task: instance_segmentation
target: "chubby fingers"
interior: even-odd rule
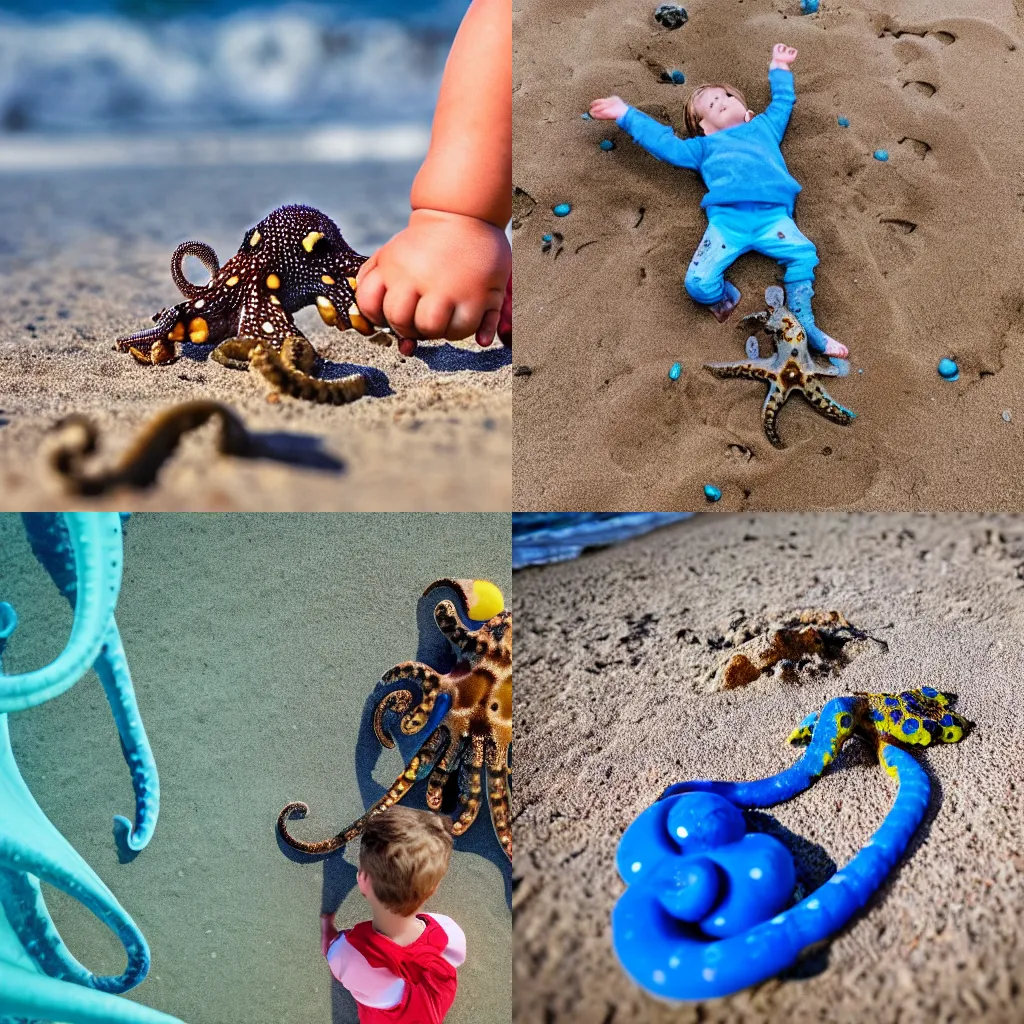
[[[482,347],[486,347],[490,346],[494,339],[498,326],[501,314],[501,311],[497,309],[491,309],[486,312],[478,330],[475,336],[477,343]]]
[[[356,303],[365,318],[379,326],[386,326],[387,322],[383,310],[383,304],[387,289],[383,274],[376,266],[366,271],[369,261],[361,269],[357,276]]]
[[[396,286],[387,290],[383,297],[382,312],[384,320],[396,333],[404,338],[417,339],[422,337],[416,325],[416,310],[421,298],[415,288]],[[361,307],[362,297],[362,284],[356,294]]]

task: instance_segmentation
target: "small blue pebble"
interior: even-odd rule
[[[678,362],[674,362],[671,367],[668,375],[670,379],[674,381],[680,378],[682,371],[682,365]]]
[[[679,70],[673,70],[670,74],[673,84],[685,84],[685,76],[683,72]]]
[[[720,489],[710,484],[706,484],[703,489],[706,499],[710,502],[715,502],[719,501],[721,497],[721,493]]]
[[[600,149],[605,151],[609,151],[615,148],[612,140],[608,139],[604,139],[599,143]]]
[[[545,243],[551,243],[553,240],[553,236],[550,234],[546,234],[542,236],[542,241]]]
[[[874,158],[879,161],[884,162],[888,160],[888,151],[879,149],[873,153]]]
[[[953,360],[949,358],[943,358],[938,365],[938,373],[944,379],[950,381],[955,381],[959,379],[959,369],[957,363]]]
[[[837,118],[838,126],[841,127],[850,127],[850,119],[844,116],[840,116]]]
[[[561,203],[553,207],[553,212],[556,216],[563,217],[567,215],[571,212],[571,205],[568,203]]]
[[[588,112],[584,112],[581,116],[581,119],[588,120],[592,120],[591,116]]]
[[[819,6],[819,0],[801,0],[801,12],[804,14],[808,14],[817,13]]]

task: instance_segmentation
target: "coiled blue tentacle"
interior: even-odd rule
[[[723,870],[700,842],[692,853],[686,829],[673,830],[673,816],[692,793],[709,793],[738,807],[767,807],[805,790],[828,766],[857,723],[857,702],[853,697],[831,700],[823,709],[809,748],[794,766],[772,777],[754,782],[728,783],[699,780],[670,786],[660,800],[636,819],[621,839],[617,858],[619,870],[628,887],[612,911],[614,949],[628,975],[654,995],[671,1000],[698,1000],[722,996],[763,981],[792,965],[804,949],[834,934],[870,899],[906,848],[926,812],[930,791],[928,776],[913,757],[901,748],[883,742],[879,751],[880,762],[899,782],[896,798],[883,823],[860,852],[821,887],[789,909],[781,909],[792,895],[792,876],[780,860],[771,837],[747,834],[739,844],[732,835],[724,837],[738,849],[751,840],[759,840],[724,885],[714,877]],[[737,882],[749,888],[748,913],[764,912],[766,918],[741,931],[713,941],[694,922],[714,905],[714,885],[720,884],[727,897]],[[698,904],[697,913],[686,912],[692,904]],[[705,922],[725,924],[709,915]]]
[[[155,828],[159,812],[159,780],[156,765],[137,705],[132,680],[112,607],[93,666],[103,686],[120,736],[125,757],[130,769],[136,799],[135,826],[124,816],[116,815],[115,822],[126,830],[125,841],[130,850],[139,851],[147,845]],[[91,556],[78,554],[77,547],[90,541],[75,533],[78,524],[58,514],[27,513],[22,516],[33,552],[64,596],[76,610],[76,623],[79,614],[78,595],[81,588],[79,563],[93,564],[105,557],[99,568],[111,577],[116,573],[115,601],[119,591],[123,546],[121,530],[125,515],[105,512],[107,533],[113,538],[116,527],[116,559],[110,550],[99,550]]]

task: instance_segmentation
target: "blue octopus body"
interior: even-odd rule
[[[930,794],[929,778],[913,756],[897,742],[926,746],[932,742],[957,742],[970,724],[949,709],[949,698],[930,687],[895,695],[861,694],[829,700],[819,716],[810,716],[792,733],[791,742],[811,741],[802,757],[783,773],[747,783],[698,780],[674,784],[629,826],[618,845],[617,867],[628,887],[611,913],[615,954],[630,977],[652,994],[667,1000],[699,1000],[727,995],[765,980],[794,964],[804,949],[833,935],[871,898],[900,858],[924,817]],[[789,851],[770,835],[747,834],[741,809],[772,806],[805,791],[834,761],[842,744],[856,732],[876,741],[881,766],[899,783],[894,805],[865,847],[818,889],[790,907],[796,872]]]

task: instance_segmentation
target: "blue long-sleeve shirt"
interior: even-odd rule
[[[768,73],[772,99],[767,109],[747,122],[703,136],[681,139],[668,127],[631,106],[616,122],[641,146],[657,158],[672,165],[699,171],[708,189],[701,207],[749,202],[763,202],[784,205],[792,216],[795,198],[802,188],[788,171],[780,147],[795,101],[792,72],[775,68]]]

